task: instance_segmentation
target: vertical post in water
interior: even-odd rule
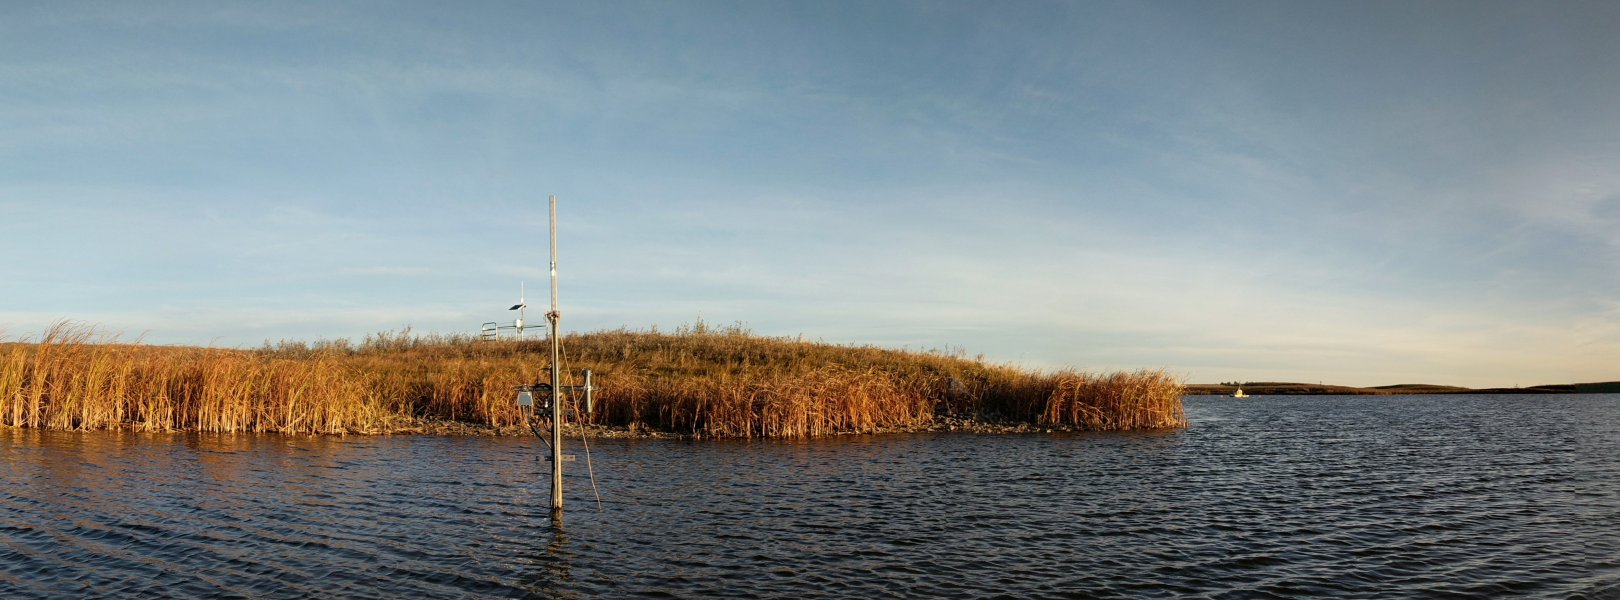
[[[551,371],[552,471],[551,504],[554,517],[560,516],[563,506],[563,484],[562,419],[564,413],[561,406],[561,392],[562,388],[560,362],[560,352],[558,294],[556,215],[556,195],[551,195],[550,200],[550,265],[551,287],[551,309],[546,315],[549,322],[551,342]]]

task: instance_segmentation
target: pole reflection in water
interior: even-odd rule
[[[552,540],[547,546],[547,570],[554,580],[564,585],[573,582],[571,571],[572,554],[569,545],[570,540],[567,531],[563,528],[562,516],[556,511],[552,511]]]
[[[536,543],[518,551],[512,566],[512,573],[525,593],[534,596],[550,598],[568,598],[581,597],[575,589],[574,565],[575,554],[569,534],[562,526],[561,518],[551,517],[549,526],[545,532],[524,530],[535,535],[529,538]]]

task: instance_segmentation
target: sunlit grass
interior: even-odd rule
[[[590,423],[705,437],[804,437],[840,433],[913,430],[947,418],[1070,429],[1108,430],[1183,427],[1182,384],[1159,370],[1094,375],[1071,371],[1045,374],[939,352],[925,353],[754,336],[740,326],[715,329],[701,322],[672,332],[616,330],[565,336],[567,372],[590,368],[597,374],[596,413],[583,416]],[[503,429],[523,423],[513,399],[513,385],[538,381],[547,370],[548,345],[538,341],[481,341],[469,336],[412,335],[408,332],[376,334],[363,341],[282,342],[251,350],[156,346],[120,342],[83,326],[62,322],[37,339],[0,344],[0,423],[11,426],[73,430],[106,429],[233,431],[301,433],[388,433],[425,421],[456,421]]]

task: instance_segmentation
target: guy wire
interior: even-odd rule
[[[588,473],[592,488],[598,507],[599,512],[603,511],[602,499],[594,475],[594,468],[588,441],[586,427],[583,418],[578,418],[582,445],[585,450]],[[567,356],[566,347],[559,338],[559,349],[564,365],[567,365]],[[570,397],[576,416],[580,415],[577,399],[576,401],[572,395]],[[571,372],[563,369],[564,374]],[[569,375],[570,381],[573,376]]]

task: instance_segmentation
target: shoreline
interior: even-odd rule
[[[565,423],[563,430],[565,440],[579,440],[583,434],[590,439],[680,440],[684,441],[753,440],[803,440],[865,435],[895,435],[937,433],[961,433],[979,435],[995,435],[1053,433],[1078,433],[1092,431],[1081,427],[1054,424],[1010,423],[951,417],[912,426],[831,432],[815,436],[791,437],[733,437],[664,431],[641,427],[610,425]],[[401,436],[482,437],[528,437],[536,434],[525,425],[494,426],[460,421],[429,419],[410,419],[388,424],[381,429],[334,432],[233,431],[221,432],[181,429],[163,431],[143,430],[132,423],[122,427],[99,429],[60,429],[25,427],[0,424],[0,431],[80,432],[117,431],[140,433],[184,434],[189,433],[270,435],[387,437]],[[1140,429],[1132,431],[1155,431],[1159,429]]]
[[[1240,386],[1228,384],[1184,384],[1184,396],[1230,396],[1240,387],[1249,395],[1444,395],[1467,394],[1512,394],[1517,395],[1556,394],[1620,393],[1620,382],[1611,382],[1539,385],[1530,387],[1498,388],[1471,388],[1425,384],[1404,384],[1370,387],[1340,386],[1336,385],[1278,382],[1245,382]]]
[[[843,436],[939,433],[963,433],[979,435],[1029,434],[1034,433],[1074,433],[1090,431],[1082,427],[1054,424],[1014,423],[950,417],[915,425],[831,432],[812,436],[763,436],[747,437],[707,435],[701,432],[672,432],[636,426],[564,423],[563,438],[577,440],[584,434],[590,439],[651,439],[697,441],[726,440],[803,440]],[[327,434],[332,435],[387,436],[412,436],[528,437],[536,435],[526,425],[493,426],[469,422],[426,419],[414,419],[407,423],[391,424],[386,430]]]

